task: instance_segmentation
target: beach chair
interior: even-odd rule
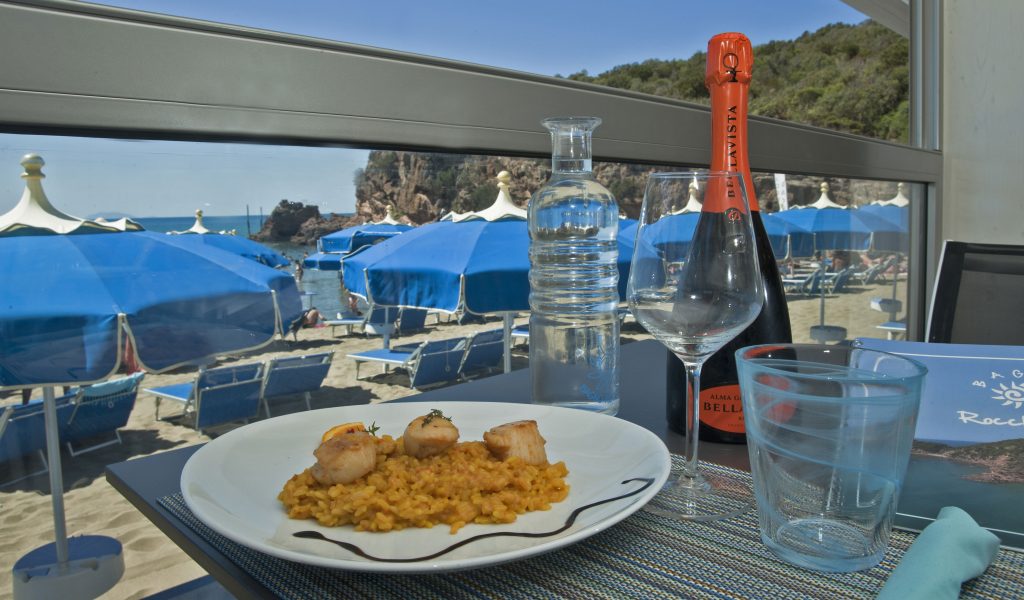
[[[137,397],[139,384],[144,374],[140,372],[132,375],[80,388],[72,398],[73,410],[61,436],[69,452],[73,456],[114,444],[122,444],[119,429],[126,426]]]
[[[359,370],[362,363],[371,362],[383,364],[385,374],[390,367],[402,368],[409,372],[411,388],[418,389],[424,386],[456,380],[465,350],[466,338],[453,338],[453,339],[423,342],[417,345],[412,344],[357,353],[347,355],[356,362],[356,379],[359,380]]]
[[[425,330],[425,325],[427,313],[426,309],[402,308],[399,313],[395,329],[395,337]]]
[[[253,417],[258,413],[263,382],[263,363],[249,364],[200,370],[194,382],[170,385],[143,390],[156,396],[156,418],[158,418],[161,400],[169,400],[183,405],[183,414],[193,416],[195,428],[200,431],[205,427]]]
[[[525,340],[528,344],[529,340],[529,323],[515,326],[511,332],[511,344],[515,345],[518,341]]]
[[[830,294],[839,293],[844,292],[854,272],[853,267],[849,267],[836,274],[834,278],[824,280],[821,284],[825,286],[825,291]]]
[[[364,335],[381,335],[387,330],[388,335],[393,329],[401,311],[398,307],[372,306],[361,315],[350,314],[342,314],[340,318],[325,320],[324,324],[332,328],[331,333],[333,337],[336,327],[346,327],[346,334],[351,335],[353,329],[358,327]]]
[[[330,368],[334,352],[326,352],[311,355],[291,356],[271,359],[266,363],[263,386],[260,396],[266,416],[270,418],[269,399],[303,393],[307,411],[311,408],[310,402],[311,392],[320,388]]]
[[[0,414],[0,464],[5,464],[4,474],[7,478],[0,482],[0,487],[5,487],[33,476],[49,472],[45,450],[46,443],[45,416],[41,399],[25,405],[6,406]],[[61,432],[65,428],[73,409],[69,395],[57,399],[57,429]],[[29,466],[33,458],[37,458],[39,462],[36,466]]]
[[[500,369],[504,353],[503,330],[497,329],[489,331],[474,333],[467,341],[466,350],[458,370],[458,376],[462,379],[468,379],[469,375],[484,371],[488,372]]]
[[[807,296],[820,294],[823,277],[823,270],[819,268],[809,273],[802,277],[783,279],[784,288],[787,293],[801,294]]]

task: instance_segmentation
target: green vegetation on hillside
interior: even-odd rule
[[[858,25],[835,24],[807,33],[792,41],[774,41],[754,47],[754,68],[750,94],[750,114],[793,121],[903,143],[908,140],[909,54],[908,40],[869,19]],[[704,83],[706,53],[698,52],[688,59],[652,60],[620,66],[593,77],[584,71],[570,75],[569,79],[706,104],[710,101]]]

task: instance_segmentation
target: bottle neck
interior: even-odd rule
[[[710,166],[711,170],[737,172],[742,175],[746,188],[750,210],[755,211],[759,210],[750,173],[748,158],[747,112],[748,104],[748,84],[739,82],[725,82],[708,86],[711,97],[712,152]]]
[[[552,172],[557,173],[583,174],[592,172],[591,132],[577,129],[564,130],[552,131]]]
[[[595,119],[575,118],[546,120],[545,124],[551,132],[552,148],[552,172],[578,175],[590,174],[592,170],[592,132],[599,122]]]

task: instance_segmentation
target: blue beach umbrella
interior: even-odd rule
[[[346,289],[377,304],[395,306],[438,309],[449,313],[464,309],[477,315],[529,310],[529,236],[525,220],[474,221],[432,223],[347,257],[341,265]],[[619,241],[619,295],[624,295],[632,247],[628,240]]]
[[[434,309],[452,313],[462,310],[477,314],[503,313],[506,317],[506,370],[510,369],[508,344],[511,313],[529,310],[529,233],[523,210],[513,206],[507,197],[507,183],[500,182],[498,199],[492,207],[471,215],[460,215],[460,221],[442,221],[425,225],[346,257],[341,266],[346,289],[372,303],[382,305]],[[620,297],[624,297],[632,249],[631,244],[620,241],[618,263]]]
[[[226,234],[211,233],[200,235],[194,234],[172,235],[168,236],[171,243],[185,248],[191,247],[201,251],[203,247],[210,247],[228,252],[273,268],[287,267],[290,263],[287,257],[257,242],[236,235]]]
[[[909,231],[909,206],[870,204],[859,207],[857,210],[862,214],[869,214],[880,217],[898,225],[903,232]]]
[[[866,214],[881,218],[895,225],[896,231],[876,232],[873,241],[873,249],[883,251],[892,251],[907,254],[909,250],[909,206],[889,204],[889,205],[870,204],[861,207],[856,211],[861,214]]]
[[[294,279],[289,275],[217,248],[189,249],[172,242],[173,236],[145,231],[113,231],[102,224],[67,216],[52,207],[41,189],[43,159],[29,154],[23,161],[26,190],[16,208],[0,218],[0,307],[0,389],[43,387],[47,444],[56,541],[31,552],[22,560],[33,565],[14,572],[19,585],[43,597],[69,582],[80,595],[97,596],[110,586],[124,568],[118,541],[99,536],[66,537],[54,386],[94,383],[115,373],[124,357],[128,340],[137,360],[145,370],[162,371],[199,359],[256,348],[271,342],[302,310]]]
[[[213,247],[257,262],[273,268],[287,267],[291,263],[285,256],[261,244],[243,237],[239,237],[233,233],[220,233],[207,229],[203,223],[203,213],[200,209],[195,212],[196,220],[190,229],[178,232],[169,232],[172,242],[185,248],[192,248],[201,251],[206,247]]]
[[[344,254],[352,252],[364,246],[371,245],[411,230],[412,226],[395,222],[382,222],[380,223],[371,223],[349,227],[322,237],[319,241],[319,250],[323,252]]]
[[[776,258],[784,258],[788,255],[793,256],[810,256],[813,252],[813,236],[800,228],[784,222],[774,220],[770,215],[764,214],[762,219]],[[691,241],[700,216],[699,211],[679,214],[666,218],[651,226],[654,230],[650,239],[657,245],[677,244],[688,245]],[[620,230],[620,238],[631,246],[634,242],[638,225],[634,223]],[[806,252],[806,254],[793,254],[793,252]],[[683,226],[677,226],[676,222],[681,222]],[[669,227],[670,222],[674,225]]]
[[[337,253],[317,252],[308,256],[303,259],[303,267],[309,269],[327,271],[340,271],[342,259],[344,255]]]
[[[123,340],[129,339],[143,369],[158,373],[199,359],[259,347],[281,334],[302,311],[293,276],[211,246],[203,249],[182,247],[172,235],[144,231],[137,232],[5,237],[0,239],[0,252],[6,259],[0,263],[0,303],[6,309],[0,313],[0,333],[6,349],[0,356],[0,387],[24,387],[99,381],[114,373],[124,356]]]
[[[761,213],[762,220],[777,260],[789,258],[814,256],[814,235],[807,231],[793,224],[777,218],[775,213]]]
[[[774,213],[776,218],[814,234],[816,251],[837,250],[852,250],[863,251],[872,249],[885,250],[894,250],[901,246],[904,235],[898,225],[878,216],[856,210],[837,208],[799,208]]]

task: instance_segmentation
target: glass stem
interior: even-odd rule
[[[700,386],[700,375],[703,362],[690,362],[684,361],[686,371],[688,388],[688,410],[686,422],[686,440],[684,458],[684,470],[683,477],[695,479],[698,475],[698,456],[699,438],[698,433],[700,404],[699,400]]]

